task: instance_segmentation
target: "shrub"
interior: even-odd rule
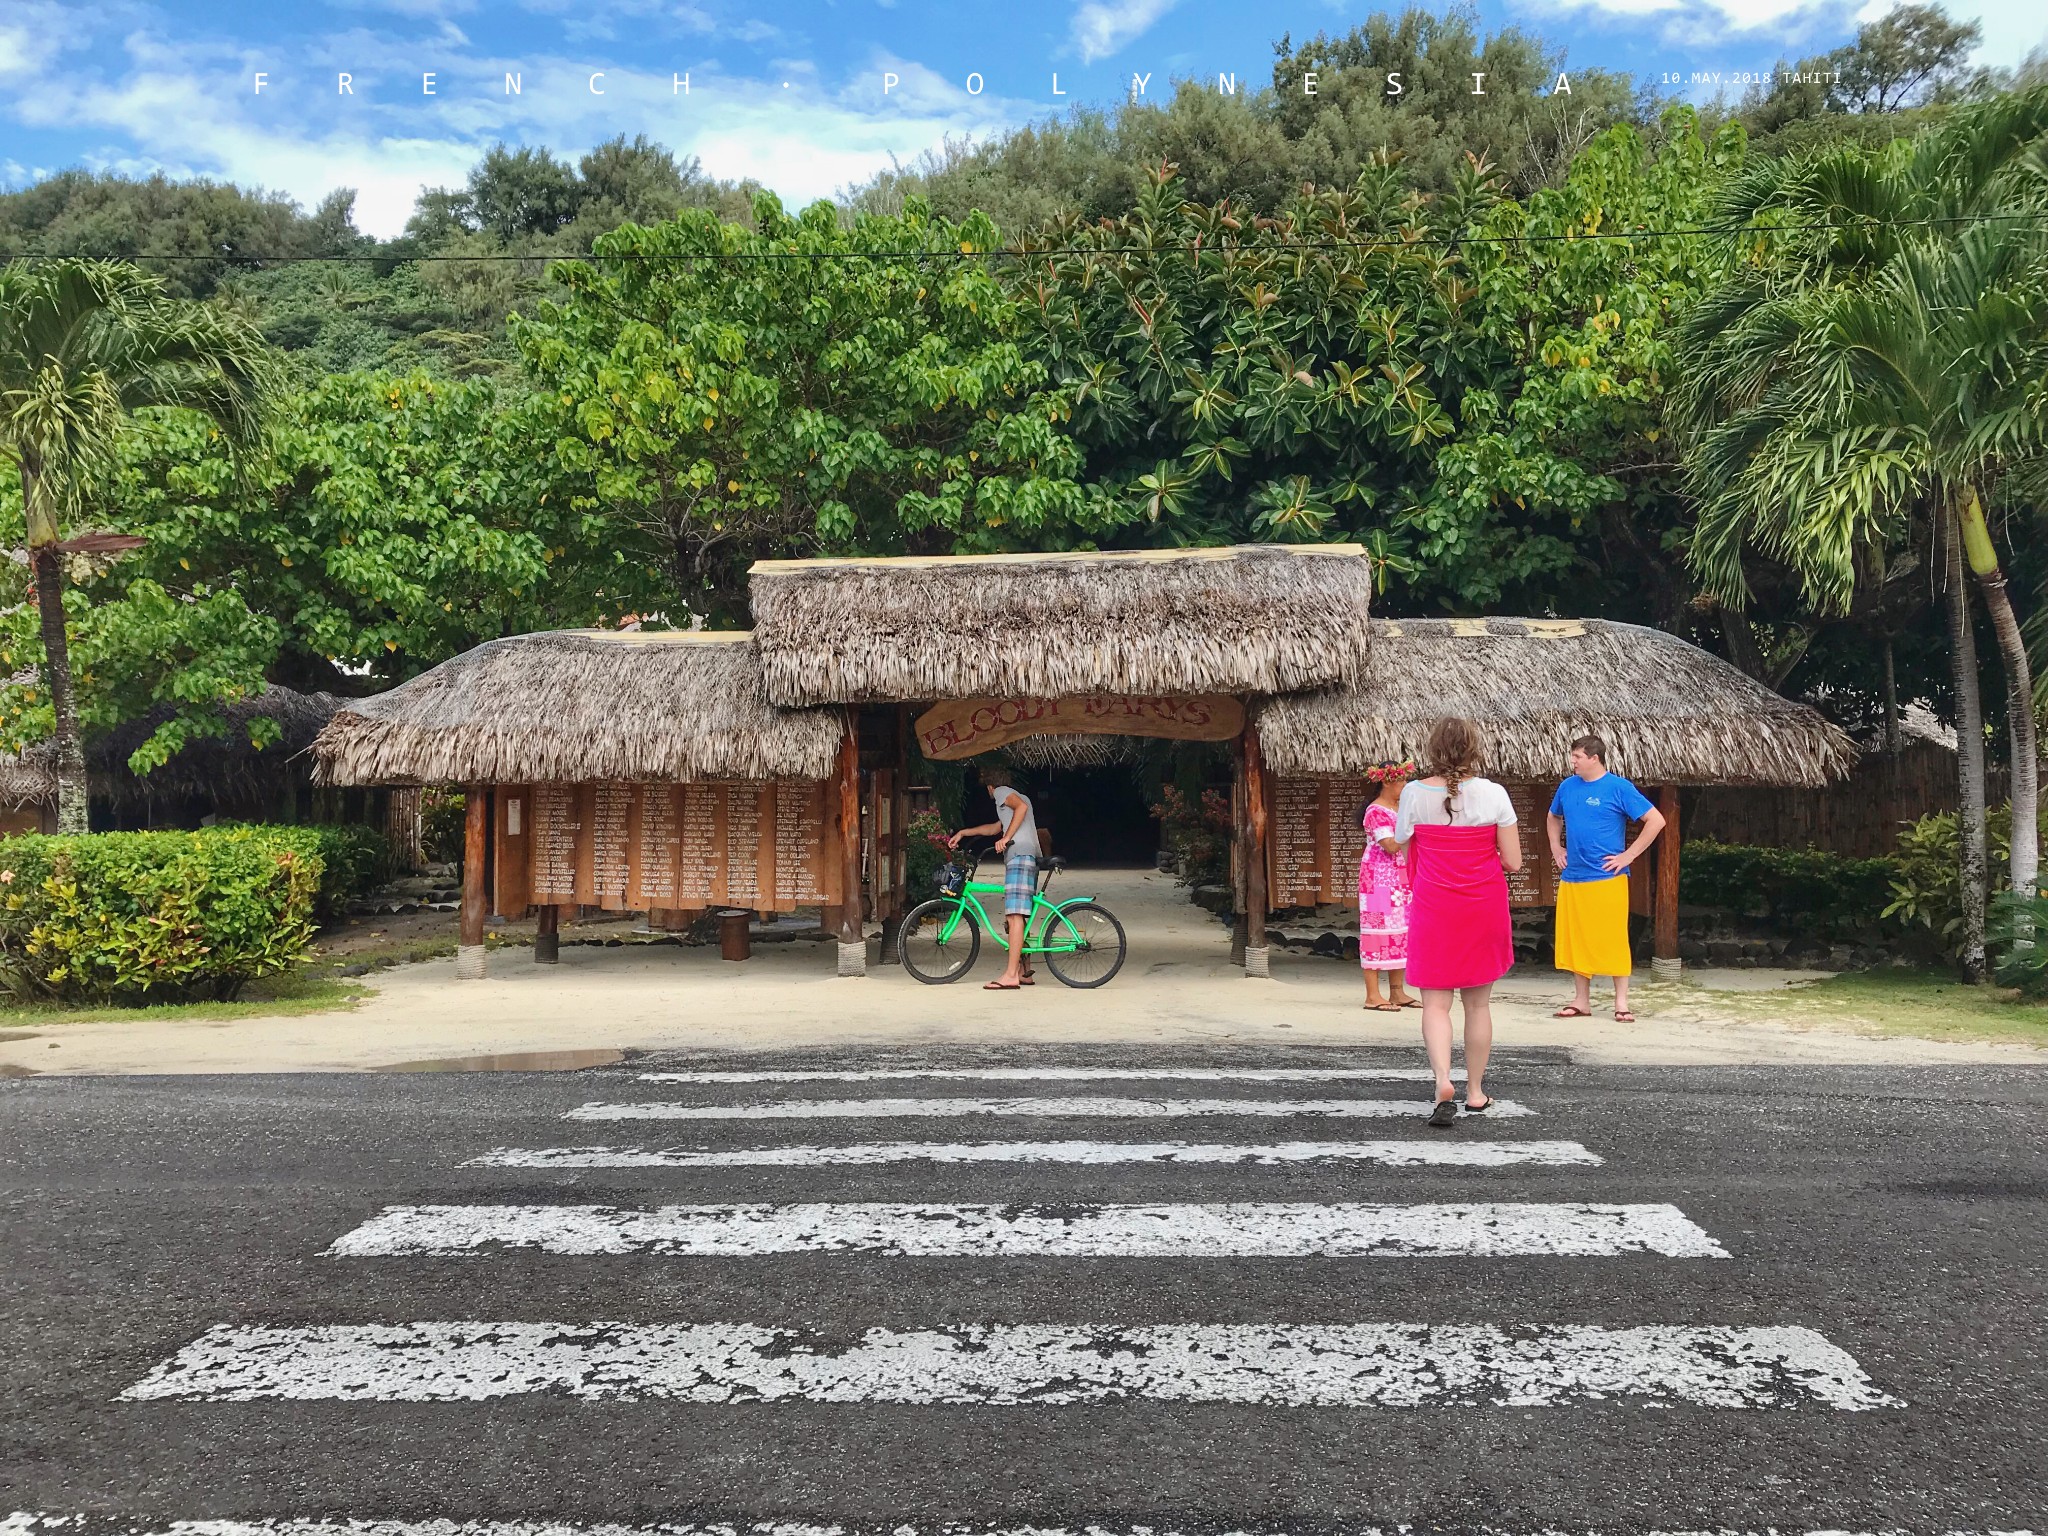
[[[463,859],[466,833],[466,797],[460,790],[429,786],[423,791],[421,803],[421,854],[430,863],[459,864]]]
[[[2030,897],[2006,890],[1992,899],[1987,937],[1996,955],[1994,974],[1998,984],[2016,989],[2024,996],[2038,998],[2048,995],[2048,900],[2037,891]]]
[[[1219,883],[1229,878],[1233,817],[1229,793],[1213,788],[1201,790],[1199,804],[1190,804],[1185,792],[1170,782],[1162,787],[1161,800],[1149,807],[1152,816],[1161,821],[1167,845],[1180,856],[1182,882],[1194,886]]]
[[[1689,904],[1722,908],[1767,921],[1789,935],[1834,940],[1880,924],[1900,866],[1891,858],[1853,859],[1818,850],[1723,844],[1707,840],[1685,842],[1680,863],[1680,900]]]
[[[1902,831],[1895,860],[1899,868],[1891,883],[1891,900],[1884,914],[1904,927],[1927,929],[1952,959],[1958,954],[1961,916],[1960,829],[1956,813],[1939,811],[1919,819]],[[1988,881],[1990,891],[1998,891],[2008,882],[2011,811],[2009,803],[1987,813]],[[2044,834],[2048,834],[2048,817],[2043,817]]]
[[[918,813],[910,818],[905,829],[906,845],[906,886],[913,900],[921,900],[935,892],[934,881],[938,869],[947,859],[944,825],[936,809]]]
[[[358,824],[246,824],[249,830],[319,859],[322,868],[313,912],[317,921],[328,922],[340,916],[351,899],[364,894],[393,876],[397,859],[389,841],[378,829]]]
[[[72,1000],[133,1003],[235,998],[250,979],[284,970],[302,956],[312,931],[313,908],[322,873],[321,857],[297,839],[279,839],[272,828],[229,827],[190,832],[107,833],[82,836],[26,836],[8,839],[0,853],[0,980],[17,992]]]

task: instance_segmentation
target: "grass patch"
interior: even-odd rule
[[[322,969],[307,968],[251,981],[237,1001],[172,1003],[137,1006],[112,1006],[9,997],[0,1000],[0,1026],[48,1026],[72,1023],[183,1021],[228,1021],[256,1017],[318,1013],[351,1007],[366,994],[363,986]]]
[[[1928,968],[1882,968],[1848,973],[1766,992],[1723,992],[1686,987],[1684,1003],[1730,1017],[1849,1029],[1860,1032],[1941,1040],[1985,1040],[2048,1047],[2048,1004],[2022,998],[2009,990],[1965,984],[1948,971]]]

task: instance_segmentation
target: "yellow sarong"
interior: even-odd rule
[[[1585,976],[1628,976],[1633,968],[1628,932],[1629,910],[1629,878],[1624,874],[1601,880],[1558,883],[1555,920],[1556,946],[1555,969]]]

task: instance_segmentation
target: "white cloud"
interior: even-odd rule
[[[1775,33],[1769,37],[1744,36],[1740,41],[1778,47],[1789,56],[1820,44],[1821,35],[1853,32],[1855,25],[1882,17],[1902,0],[1869,0],[1851,15],[1856,0],[1535,0],[1526,9],[1553,12],[1592,12],[1628,18],[1665,17],[1673,24],[1667,30],[1672,39],[1696,46],[1720,40],[1730,32],[1740,34]],[[2039,0],[1945,0],[1944,8],[1953,19],[1978,22],[1984,32],[1976,63],[2013,66],[2048,39],[2048,13]]]
[[[711,176],[756,179],[797,207],[947,140],[981,136],[1033,115],[1030,104],[974,95],[918,63],[878,53],[842,84],[828,84],[810,59],[781,59],[765,80],[731,75],[711,59],[694,62],[690,95],[676,94],[670,67],[628,68],[600,57],[485,58],[449,40],[436,98],[427,103],[418,95],[417,60],[401,41],[366,29],[308,39],[291,70],[228,43],[174,44],[141,30],[124,37],[125,61],[115,69],[78,69],[28,81],[0,103],[0,118],[100,142],[80,157],[92,167],[130,174],[205,175],[287,194],[308,208],[338,186],[355,188],[357,227],[384,238],[400,233],[424,187],[459,184],[493,142],[543,145],[569,157],[616,134],[646,133],[683,156],[697,155]],[[353,68],[357,94],[337,96],[332,70]],[[508,69],[524,73],[524,93],[506,97],[502,78]],[[255,96],[249,78],[259,67],[272,70],[270,88]],[[592,95],[587,78],[602,69],[605,95]],[[899,77],[885,98],[884,71]]]
[[[1085,0],[1073,14],[1069,35],[1071,46],[1078,51],[1085,64],[1114,54],[1141,35],[1173,8],[1177,0]]]

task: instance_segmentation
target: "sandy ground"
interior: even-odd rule
[[[981,990],[999,967],[988,945],[970,978],[947,987],[924,986],[893,964],[858,980],[835,977],[833,946],[806,942],[759,944],[746,964],[723,962],[714,947],[563,945],[559,966],[535,966],[526,948],[493,950],[485,981],[457,982],[450,959],[403,966],[364,978],[372,994],[352,1010],[222,1022],[145,1020],[55,1025],[0,1037],[0,1073],[208,1073],[360,1070],[551,1052],[533,1067],[589,1064],[589,1058],[559,1053],[688,1048],[733,1050],[852,1045],[1261,1042],[1316,1046],[1416,1044],[1419,1014],[1365,1012],[1355,965],[1274,949],[1271,979],[1251,980],[1228,964],[1228,932],[1164,875],[1132,871],[1076,873],[1064,892],[1096,894],[1124,921],[1132,946],[1124,971],[1101,990],[1070,991],[1041,970],[1038,986],[1012,994]],[[1637,983],[1638,1023],[1550,1017],[1565,995],[1554,972],[1524,966],[1496,989],[1496,1039],[1503,1046],[1565,1048],[1590,1064],[2048,1063],[2048,1052],[2018,1045],[1873,1036],[1835,1027],[1714,1017],[1715,992],[1783,989],[1818,973],[1785,971],[1694,971],[1678,986]]]

